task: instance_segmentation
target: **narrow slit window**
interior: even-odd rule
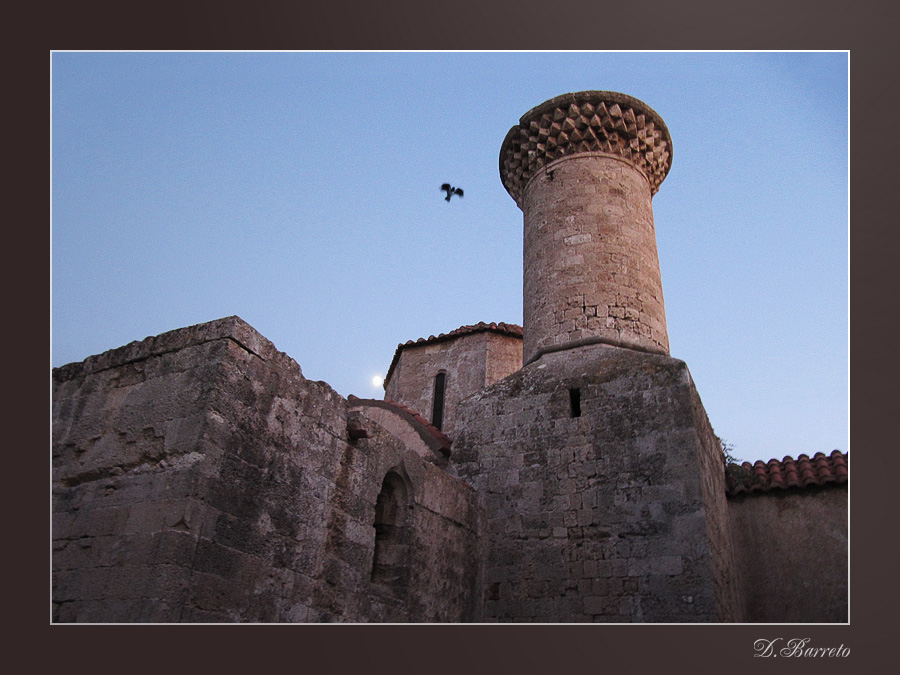
[[[442,429],[444,410],[444,404],[446,380],[446,375],[443,371],[435,375],[432,419],[432,423],[438,430]]]
[[[570,409],[571,417],[581,417],[581,397],[579,388],[571,388],[569,391]]]

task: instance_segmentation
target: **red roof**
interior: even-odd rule
[[[446,334],[442,333],[437,336],[432,335],[427,338],[420,338],[416,340],[409,340],[398,345],[384,381],[385,388],[392,375],[402,350],[407,347],[438,343],[455,339],[464,335],[490,331],[520,338],[523,336],[523,330],[521,326],[502,322],[496,323],[479,322],[478,324],[462,326]]]
[[[764,462],[760,460],[753,463],[745,462],[738,467],[734,464],[726,468],[726,491],[729,496],[751,493],[847,483],[848,476],[849,455],[835,449],[829,456],[821,452],[816,454],[811,458],[803,453],[795,460],[789,456],[780,461],[775,459]]]

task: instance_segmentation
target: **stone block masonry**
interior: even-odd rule
[[[668,357],[597,345],[547,355],[460,405],[460,433],[453,452],[462,478],[471,482],[481,496],[485,514],[484,620],[503,622],[703,622],[734,621],[740,618],[740,597],[733,573],[733,553],[727,521],[721,451],[710,429],[684,363]],[[578,410],[572,404],[577,391]]]

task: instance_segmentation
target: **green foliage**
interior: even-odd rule
[[[729,487],[733,487],[737,485],[750,485],[753,479],[752,471],[747,467],[744,466],[733,456],[734,446],[718,437],[716,438],[722,448],[726,479],[726,483]]]
[[[740,464],[733,455],[734,446],[731,444],[718,437],[716,437],[722,449],[724,459],[726,466],[730,464]]]

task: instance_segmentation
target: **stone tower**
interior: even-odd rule
[[[526,113],[505,138],[500,155],[500,178],[524,213],[524,364],[522,369],[463,400],[459,406],[452,454],[461,478],[474,486],[484,509],[482,621],[707,622],[740,620],[740,600],[734,576],[734,553],[728,528],[722,452],[685,364],[669,355],[651,200],[670,168],[671,140],[662,119],[644,103],[619,93],[592,91],[558,96]]]
[[[639,100],[616,92],[590,91],[558,96],[527,112],[505,137],[500,154],[501,181],[524,213],[524,360],[526,364],[547,352],[598,343],[629,347],[662,354],[669,351],[651,200],[668,172],[673,150],[668,130],[658,114]]]

